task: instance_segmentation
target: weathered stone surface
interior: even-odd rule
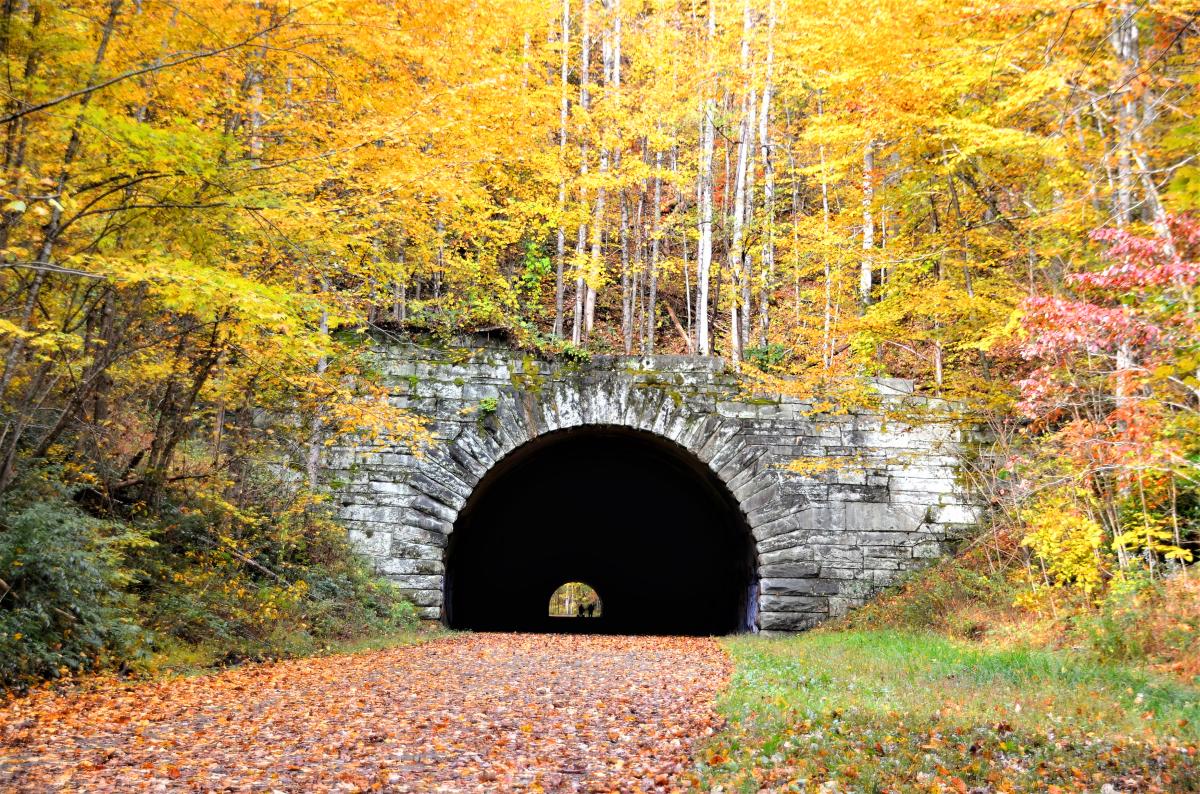
[[[597,356],[587,363],[544,360],[495,346],[449,351],[391,339],[378,345],[375,356],[394,403],[424,415],[438,443],[423,455],[386,440],[330,447],[324,460],[340,515],[355,543],[406,592],[426,619],[442,618],[446,548],[457,517],[480,481],[501,459],[529,441],[547,433],[589,425],[621,426],[659,435],[713,471],[745,517],[758,563],[757,627],[766,632],[800,631],[843,613],[941,553],[961,529],[977,520],[978,511],[956,480],[963,433],[953,424],[930,420],[911,424],[868,411],[814,415],[811,401],[789,395],[747,395],[721,359],[683,356]],[[887,378],[876,385],[885,410],[891,402],[909,409],[920,404],[909,382]],[[788,470],[787,463],[806,458],[821,462],[806,474]]]
[[[759,573],[763,578],[796,579],[815,577],[820,573],[820,564],[815,562],[795,562],[760,566]]]
[[[822,622],[826,616],[822,615],[799,613],[778,613],[764,612],[759,614],[759,627],[764,634],[783,633],[793,633],[803,631],[812,628]]]
[[[838,582],[813,578],[763,578],[760,584],[762,593],[769,595],[833,595],[839,593],[840,587]]]

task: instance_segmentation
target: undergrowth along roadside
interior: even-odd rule
[[[79,489],[48,472],[29,477],[0,500],[0,690],[20,691],[41,682],[107,671],[137,677],[236,665],[246,662],[320,654],[338,648],[383,641],[417,628],[417,611],[398,588],[377,573],[351,543],[343,527],[332,521],[328,505],[302,489],[283,488],[264,474],[261,481],[274,488],[237,507],[200,490],[169,489],[172,500],[153,512],[137,508],[84,510],[78,502]]]

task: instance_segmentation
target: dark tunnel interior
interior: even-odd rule
[[[447,555],[446,616],[451,628],[490,631],[555,631],[642,634],[726,634],[748,629],[753,617],[755,567],[749,530],[731,494],[703,462],[671,441],[643,432],[604,425],[554,432],[526,444],[502,460],[482,479],[456,521]],[[596,617],[549,617],[550,596],[562,585],[573,580],[593,586],[604,606]]]

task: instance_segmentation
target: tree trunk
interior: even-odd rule
[[[770,0],[768,8],[768,27],[764,85],[759,118],[759,143],[763,172],[763,230],[762,263],[760,269],[759,324],[760,345],[765,349],[769,343],[770,301],[774,286],[775,262],[774,226],[775,222],[775,178],[770,136],[770,110],[772,98],[772,85],[774,54],[773,39],[776,22],[776,11],[775,0]]]
[[[64,211],[61,203],[56,203],[52,207],[35,263],[38,266],[22,307],[20,327],[23,332],[29,330],[38,299],[47,277],[46,267],[51,265],[52,252],[60,233]],[[81,98],[55,185],[55,196],[62,197],[66,190],[72,165],[78,156],[82,145],[82,133],[86,112],[94,93],[88,92]],[[109,0],[108,10],[92,65],[87,84],[89,88],[96,85],[124,0]],[[4,397],[12,380],[16,366],[24,352],[27,338],[22,334],[16,336],[5,360],[3,370],[0,374],[0,400]]]
[[[314,410],[311,424],[309,446],[306,464],[306,471],[309,488],[316,489],[320,472],[320,459],[323,446],[322,441],[324,426],[322,413],[318,405]],[[329,333],[329,319],[328,312],[323,309],[320,316],[319,325],[319,330],[322,335],[327,337]],[[328,368],[328,358],[322,354],[318,359],[316,366],[316,373],[319,378],[323,378]],[[322,294],[328,289],[328,285],[322,280]]]
[[[1114,199],[1114,213],[1117,226],[1122,227],[1131,222],[1133,213],[1132,199],[1133,183],[1133,154],[1135,127],[1137,123],[1133,81],[1138,68],[1139,56],[1139,46],[1136,16],[1139,6],[1132,3],[1124,3],[1117,7],[1117,17],[1109,38],[1117,59],[1119,87],[1116,93],[1117,110],[1116,127],[1118,155],[1117,159],[1116,192]]]
[[[569,107],[568,87],[569,83],[570,5],[570,0],[562,0],[560,44],[561,48],[560,92],[559,156],[561,173],[558,198],[559,222],[557,232],[557,251],[555,293],[555,315],[553,333],[557,338],[562,338],[564,330],[564,305],[565,289],[564,276],[566,249],[566,233],[564,223],[567,193],[566,160],[567,130]]]
[[[651,210],[652,224],[649,264],[647,278],[646,320],[645,325],[646,353],[654,354],[657,317],[656,311],[658,282],[658,265],[660,252],[661,181],[662,153],[656,151]],[[686,276],[686,263],[684,269]]]
[[[873,181],[875,164],[874,159],[874,141],[870,138],[865,145],[863,154],[862,241],[863,254],[861,259],[858,295],[861,314],[870,304],[872,296],[874,261],[873,254],[875,229],[873,215],[874,185]]]
[[[604,216],[606,199],[606,189],[603,182],[597,191],[597,198],[593,208],[593,217],[591,235],[591,254],[586,286],[584,313],[584,339],[590,339],[594,324],[598,291],[603,279]],[[619,105],[620,83],[621,18],[620,0],[608,0],[606,6],[614,17],[612,27],[604,32],[602,39],[602,74],[606,104],[615,100]],[[602,144],[600,150],[599,172],[603,178],[609,171],[613,155],[606,144]]]
[[[744,259],[743,233],[747,211],[747,191],[750,141],[753,135],[749,120],[753,110],[753,90],[743,99],[743,111],[739,131],[738,151],[734,187],[734,203],[731,240],[728,252],[728,262],[730,270],[730,356],[736,367],[743,357],[742,341],[747,327],[739,315],[739,302],[744,300],[744,295],[739,295],[739,285],[744,293],[747,289]]]
[[[630,266],[628,231],[629,221],[627,200],[623,190],[620,199],[620,223],[618,235],[621,272],[622,304],[622,334],[624,353],[628,355],[632,354],[633,342],[635,304],[634,297],[634,281]]]
[[[716,102],[712,95],[716,91],[712,49],[715,45],[715,3],[710,2],[708,21],[708,96],[702,101],[700,154],[698,176],[698,228],[696,320],[697,349],[700,355],[706,356],[710,354],[709,307],[709,280],[712,261],[712,234],[714,194],[713,166]]]
[[[750,38],[752,30],[752,19],[749,0],[743,0],[743,29],[740,47],[740,63],[742,75],[747,84],[743,100],[737,147],[737,161],[734,186],[733,226],[728,254],[731,293],[730,298],[730,356],[736,368],[744,355],[744,345],[749,333],[750,294],[750,266],[744,245],[744,235],[748,220],[752,214],[751,184],[756,96],[750,69]]]
[[[584,275],[583,263],[588,232],[586,221],[582,219],[578,228],[576,248],[576,264],[577,270],[572,330],[572,343],[578,347],[582,341],[582,331],[586,285]],[[590,29],[590,0],[582,0],[580,91],[580,108],[586,113],[590,107],[589,83],[590,79],[590,52],[591,48]],[[581,144],[580,175],[581,179],[580,202],[586,210],[582,217],[586,219],[587,196],[583,181],[588,172],[588,148],[586,136],[581,135]]]
[[[825,368],[829,369],[832,365],[834,349],[833,340],[833,297],[832,270],[827,251],[822,250],[824,289],[823,335],[822,357]],[[830,232],[830,212],[828,188],[828,176],[826,172],[825,147],[823,143],[818,147],[821,170],[821,190],[824,237],[822,249],[827,245]],[[818,116],[823,115],[823,103],[820,93],[818,93]]]

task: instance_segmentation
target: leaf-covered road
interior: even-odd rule
[[[0,790],[148,790],[415,791],[654,791],[687,787],[688,754],[694,742],[718,726],[710,703],[729,676],[729,660],[711,639],[492,634],[455,636],[423,644],[348,656],[335,656],[248,667],[213,675],[137,685],[105,684],[92,691],[57,695],[45,691],[0,707]]]

